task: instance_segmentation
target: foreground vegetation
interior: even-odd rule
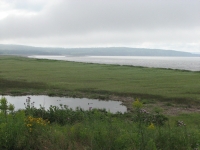
[[[84,97],[104,99],[108,99],[113,95],[125,97],[138,97],[148,99],[153,99],[163,101],[172,101],[180,103],[184,103],[195,104],[200,102],[200,72],[194,72],[177,70],[149,68],[128,66],[110,65],[91,64],[72,62],[49,60],[42,60],[19,57],[4,56],[0,56],[0,94],[10,94],[14,95],[29,94],[43,94],[64,96],[62,95],[77,97]]]
[[[0,149],[13,150],[25,150],[29,149],[34,150],[42,150],[46,149],[51,150],[59,149],[60,150],[69,149],[88,150],[86,149],[103,150],[107,149],[114,150],[139,150],[137,149],[146,150],[155,150],[159,149],[168,150],[191,150],[200,148],[200,136],[199,119],[197,125],[190,119],[194,117],[187,118],[183,117],[182,119],[186,119],[191,124],[187,124],[178,118],[168,118],[158,112],[150,113],[143,109],[143,104],[138,100],[134,101],[133,105],[134,109],[134,113],[127,113],[123,114],[119,113],[115,114],[110,113],[103,110],[97,110],[95,109],[87,111],[78,108],[75,110],[70,109],[65,106],[57,107],[52,106],[46,110],[42,107],[37,109],[32,106],[29,97],[27,99],[24,110],[14,111],[14,107],[12,104],[8,104],[6,98],[0,98],[0,107],[1,111],[0,116]],[[195,118],[199,118],[199,114],[196,114]]]

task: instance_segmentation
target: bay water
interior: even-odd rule
[[[69,61],[80,62],[89,63],[108,64],[128,65],[135,66],[151,67],[156,68],[163,68],[176,69],[183,70],[196,71],[200,71],[200,57],[163,57],[137,56],[43,56],[40,55],[36,56],[29,56],[30,58],[45,59],[60,60]]]

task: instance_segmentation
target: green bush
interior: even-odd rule
[[[0,123],[0,149],[13,150],[13,149],[18,150],[36,149],[40,150],[47,149],[51,150],[58,149],[62,150],[67,149],[91,149],[130,150],[145,149],[154,150],[159,149],[174,150],[199,149],[200,140],[200,132],[199,128],[188,128],[183,121],[179,121],[173,124],[166,124],[165,116],[159,113],[153,114],[141,112],[142,107],[137,108],[135,114],[129,113],[122,114],[120,113],[113,114],[104,110],[95,109],[88,111],[84,111],[79,108],[73,110],[63,106],[58,107],[52,106],[46,110],[42,107],[38,108],[26,104],[26,108],[23,110],[13,111],[9,111],[7,101],[4,97],[1,104]],[[154,118],[156,122],[153,121]]]

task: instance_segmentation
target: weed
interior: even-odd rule
[[[32,104],[30,98],[27,98],[24,110],[13,111],[8,113],[4,111],[6,107],[2,107],[7,105],[5,97],[3,98],[1,105],[2,110],[0,114],[0,149],[5,149],[10,150],[14,149],[18,150],[29,149],[37,149],[39,150],[46,149],[108,149],[112,150],[119,149],[145,149],[149,150],[162,149],[170,150],[189,149],[199,149],[200,140],[200,135],[199,128],[188,128],[185,124],[182,120],[174,123],[166,125],[166,117],[160,113],[150,113],[143,109],[140,101],[137,99],[133,105],[135,108],[135,113],[124,113],[126,114],[119,113],[113,114],[105,110],[95,109],[84,111],[82,109],[78,108],[74,110],[62,105],[60,107],[50,106],[47,110],[42,107],[36,109]],[[183,117],[187,115],[182,115]]]

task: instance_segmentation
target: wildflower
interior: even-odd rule
[[[153,130],[155,129],[155,127],[153,123],[151,123],[148,127],[148,129]]]
[[[33,125],[31,124],[27,124],[27,127],[31,127]]]
[[[35,118],[31,116],[28,116],[26,120],[25,119],[26,125],[31,133],[33,129],[34,130],[35,127],[38,126],[46,126],[48,122],[48,124],[51,123],[47,120],[48,119],[44,120],[41,118]]]
[[[133,107],[138,108],[138,109],[142,107],[143,104],[137,99],[133,102]]]

